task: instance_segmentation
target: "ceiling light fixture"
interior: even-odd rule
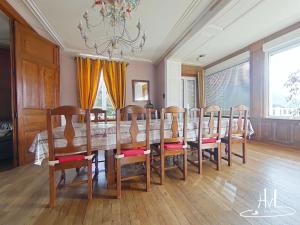
[[[137,51],[141,51],[145,45],[146,37],[145,32],[142,32],[142,26],[140,21],[136,24],[137,33],[133,38],[127,27],[127,22],[131,17],[131,13],[136,10],[139,4],[140,0],[95,0],[93,5],[91,11],[85,11],[82,16],[83,22],[80,20],[78,27],[85,44],[88,49],[95,49],[96,54],[101,55],[107,55],[110,59],[114,56],[123,57],[125,50],[126,52],[129,48],[133,55]],[[102,37],[96,36],[94,32],[97,28],[103,35]]]
[[[201,60],[200,59],[205,57],[207,55],[203,54],[200,54],[197,58],[197,60]]]

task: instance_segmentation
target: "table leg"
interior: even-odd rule
[[[107,165],[107,174],[106,172],[107,176],[107,188],[112,188],[114,187],[116,183],[115,178],[116,178],[115,175],[115,161],[113,151],[107,151],[107,160],[106,158],[107,162],[106,161]]]

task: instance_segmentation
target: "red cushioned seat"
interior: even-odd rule
[[[81,161],[85,160],[85,156],[83,155],[69,155],[65,156],[59,156],[55,158],[59,161],[59,163],[73,162],[76,161]]]
[[[216,143],[217,139],[215,138],[203,138],[202,140],[202,144],[215,143]]]
[[[141,148],[131,149],[121,149],[121,154],[124,154],[124,157],[128,157],[137,156],[144,155],[144,151],[147,149],[144,147],[139,147]]]
[[[168,143],[164,144],[164,149],[167,150],[182,149],[184,145],[180,142],[176,142],[178,143]]]

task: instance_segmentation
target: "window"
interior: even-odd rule
[[[205,76],[205,97],[207,106],[214,105],[219,105],[222,109],[224,115],[229,115],[230,107],[242,104],[250,107],[250,72],[249,68],[250,66],[249,61],[242,63],[218,72]]]
[[[269,55],[269,116],[273,117],[290,118],[300,118],[300,66],[299,62],[300,54],[300,46],[298,46],[271,53]]]
[[[101,75],[100,81],[96,98],[94,106],[94,108],[102,108],[103,110],[107,110],[107,118],[110,119],[114,119],[115,117],[115,111],[111,103],[111,101],[109,95],[108,95],[104,80],[102,74]]]
[[[180,103],[181,101],[181,106],[185,108],[194,108],[198,105],[196,104],[197,94],[197,85],[196,78],[194,77],[182,77],[181,80],[181,96]]]

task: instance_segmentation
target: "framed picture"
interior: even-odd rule
[[[147,80],[132,80],[132,85],[133,101],[148,101],[150,98],[150,92],[149,81]]]

